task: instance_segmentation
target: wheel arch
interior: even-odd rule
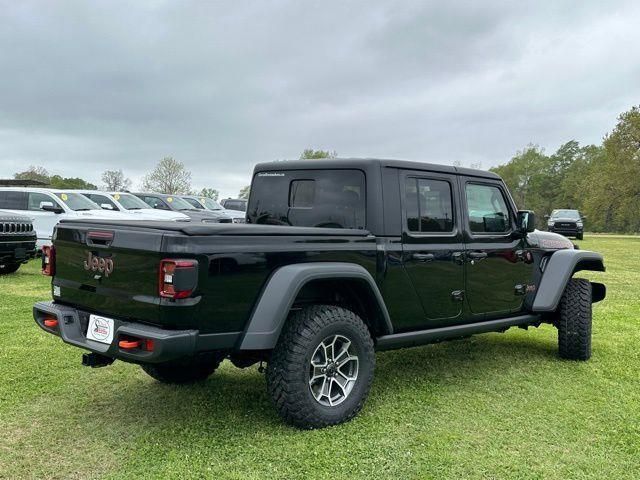
[[[381,335],[393,333],[391,322],[381,294],[371,274],[363,267],[356,264],[337,262],[289,264],[276,270],[267,281],[254,307],[244,332],[239,343],[239,350],[266,350],[274,348],[289,314],[297,301],[303,302],[310,301],[319,295],[325,299],[328,292],[338,292],[354,302],[353,307],[363,318],[374,335]]]
[[[552,254],[547,263],[532,306],[532,312],[551,312],[556,310],[568,281],[579,271],[597,271],[604,272],[605,268],[603,258],[601,254],[594,252],[582,250],[567,249],[557,251]],[[603,284],[592,282],[594,303],[605,298],[606,294],[606,288]]]

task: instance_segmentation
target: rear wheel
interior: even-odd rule
[[[218,367],[222,361],[223,357],[219,355],[207,355],[171,362],[156,364],[145,364],[141,365],[142,369],[151,377],[163,383],[172,384],[186,384],[198,382],[206,380]]]
[[[0,265],[0,275],[10,274],[15,272],[20,268],[21,264],[17,263],[18,264],[8,264]]]
[[[360,411],[369,392],[374,373],[375,357],[372,338],[367,327],[357,314],[345,308],[329,305],[315,305],[293,313],[289,319],[273,352],[267,371],[267,387],[280,416],[289,423],[302,428],[319,428],[337,424],[350,420]]]
[[[576,360],[588,360],[591,356],[592,318],[592,298],[591,283],[584,279],[570,279],[566,287],[560,302],[558,328],[559,354],[562,358]]]

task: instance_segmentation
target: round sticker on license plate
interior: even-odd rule
[[[102,343],[111,344],[114,336],[114,320],[112,319],[94,315],[90,315],[88,328],[86,338],[92,340]]]

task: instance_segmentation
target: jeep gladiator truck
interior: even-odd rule
[[[33,227],[32,220],[28,217],[18,215],[8,212],[0,211],[0,275],[10,274],[15,272],[25,263],[36,255],[36,233]]]
[[[58,224],[52,248],[45,251],[44,272],[52,276],[53,301],[36,303],[33,314],[38,325],[65,342],[89,351],[82,362],[93,367],[108,365],[116,359],[139,364],[146,373],[161,382],[184,383],[207,379],[225,358],[240,368],[266,361],[266,386],[277,410],[286,421],[304,429],[339,424],[357,415],[367,397],[374,375],[375,351],[415,346],[487,332],[501,332],[515,326],[525,328],[547,323],[557,326],[560,358],[586,360],[591,356],[592,303],[604,299],[606,286],[573,276],[581,270],[605,271],[602,255],[574,248],[571,242],[558,234],[534,231],[534,212],[518,211],[503,181],[491,172],[412,162],[363,159],[323,159],[258,164],[254,171],[245,225],[109,221],[65,221]]]

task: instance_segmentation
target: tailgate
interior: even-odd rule
[[[162,324],[160,317],[160,299],[158,293],[158,271],[161,258],[163,231],[112,226],[68,224],[58,224],[54,243],[55,249],[55,275],[53,281],[54,300],[90,311],[125,319],[133,319]]]

